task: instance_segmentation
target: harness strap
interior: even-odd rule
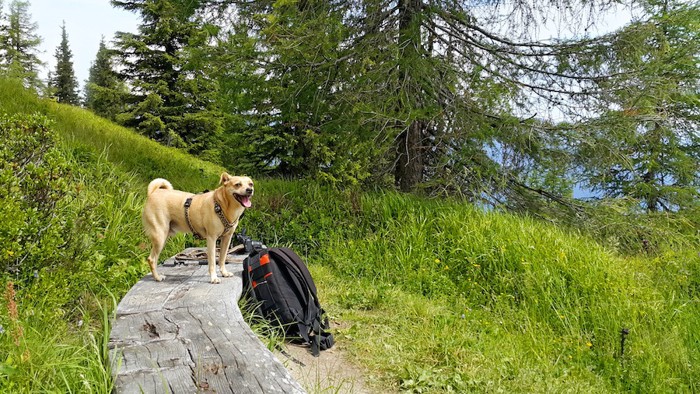
[[[224,227],[224,230],[222,234],[223,235],[229,232],[234,226],[235,222],[229,222],[227,218],[226,218],[222,208],[216,198],[214,198],[214,208],[215,212],[221,221]]]
[[[221,235],[228,233],[234,226],[235,222],[229,222],[225,215],[221,206],[218,201],[214,198],[214,208],[215,212],[221,221],[224,227],[224,231]],[[189,209],[191,205],[192,201],[192,197],[188,197],[184,203],[185,217],[187,224],[190,230],[196,239],[200,240],[204,239],[199,233],[195,231],[193,227],[189,218]]]
[[[189,218],[189,209],[191,205],[192,201],[192,197],[186,199],[184,206],[185,214],[185,218],[189,228],[192,233],[196,239],[200,240],[204,239],[199,233],[195,231],[193,227]]]

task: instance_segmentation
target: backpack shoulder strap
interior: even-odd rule
[[[277,257],[279,257],[284,260],[287,264],[295,268],[295,270],[299,272],[305,284],[310,290],[312,296],[317,307],[321,309],[317,294],[317,289],[308,269],[297,254],[289,248],[283,247],[271,248],[270,251]]]
[[[255,301],[260,301],[256,295],[254,290],[253,281],[253,277],[252,273],[254,269],[260,267],[260,257],[268,253],[268,249],[261,249],[255,251],[251,253],[243,260],[242,281],[242,295],[252,297]]]

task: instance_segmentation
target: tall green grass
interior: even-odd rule
[[[586,236],[524,217],[481,211],[458,201],[427,200],[395,193],[329,189],[312,182],[256,179],[256,196],[240,226],[269,245],[289,244],[309,262],[324,306],[334,322],[338,346],[348,351],[378,391],[385,389],[419,392],[693,392],[699,391],[700,327],[700,257],[683,242],[651,254],[621,255]],[[63,138],[65,155],[79,170],[77,180],[83,191],[74,208],[90,212],[91,230],[75,236],[85,251],[71,268],[41,272],[37,280],[17,291],[21,325],[26,328],[27,342],[36,358],[22,360],[23,349],[14,348],[7,311],[0,311],[0,319],[6,331],[0,337],[0,387],[19,391],[107,392],[111,388],[104,356],[111,296],[118,300],[148,269],[143,261],[148,247],[140,229],[140,210],[148,180],[164,176],[178,188],[194,192],[215,187],[222,168],[165,148],[79,109],[35,99],[15,85],[0,80],[0,112],[41,112],[55,121],[55,128]],[[181,236],[170,241],[163,256],[174,254],[192,240]],[[39,345],[52,344],[52,351],[39,349]]]
[[[427,200],[393,193],[355,193],[330,191],[312,184],[294,183],[264,199],[247,221],[263,239],[286,243],[306,252],[332,315],[344,323],[339,331],[340,343],[351,342],[350,349],[358,362],[383,379],[383,384],[399,389],[420,392],[478,391],[533,392],[618,392],[627,390],[650,392],[695,392],[700,375],[695,367],[700,352],[694,328],[700,322],[698,304],[700,260],[693,250],[669,251],[649,258],[619,256],[588,238],[531,219],[492,212],[482,212],[458,202]],[[622,330],[627,330],[624,352],[621,346]]]

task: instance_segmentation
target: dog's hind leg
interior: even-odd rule
[[[151,270],[154,280],[159,281],[159,282],[164,280],[166,276],[158,274],[157,269],[157,265],[159,256],[165,244],[165,242],[168,236],[167,229],[166,232],[159,234],[155,232],[148,235],[152,243],[152,248],[149,256],[147,260]]]
[[[210,277],[210,283],[217,284],[222,281],[217,277],[216,270],[216,242],[217,238],[213,237],[207,237],[207,251],[208,269]]]

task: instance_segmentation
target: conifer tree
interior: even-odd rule
[[[577,130],[574,138],[578,140],[577,163],[585,185],[603,197],[632,199],[648,212],[676,211],[697,206],[700,183],[698,176],[700,172],[700,102],[698,90],[700,79],[700,6],[679,1],[653,0],[644,4],[645,18],[636,21],[618,32],[611,48],[603,53],[598,66],[617,71],[617,78],[600,83],[619,87],[601,102],[600,115]]]
[[[557,142],[537,111],[600,89],[596,82],[607,75],[579,70],[560,72],[597,41],[578,37],[556,40],[537,39],[534,32],[555,11],[528,1],[500,2],[436,2],[421,0],[401,0],[394,2],[371,0],[358,2],[260,1],[251,2],[219,1],[235,7],[236,24],[225,44],[235,64],[232,70],[248,72],[250,79],[260,79],[254,87],[222,65],[222,84],[236,86],[225,101],[241,108],[241,129],[257,140],[277,146],[275,159],[257,160],[256,166],[290,175],[319,172],[328,175],[355,173],[355,179],[372,179],[386,184],[389,178],[402,191],[423,189],[433,193],[458,193],[474,199],[489,198],[493,204],[538,192],[543,183],[549,191],[568,188],[555,171],[534,172],[530,170],[547,160],[554,164],[565,164],[546,149]],[[563,0],[560,17],[576,19],[577,10],[587,7],[582,1]],[[593,1],[589,10],[605,9],[606,2]],[[344,141],[355,140],[363,147],[346,148]],[[247,100],[239,100],[240,90],[248,91]],[[495,148],[513,154],[493,155]]]
[[[43,62],[38,58],[39,46],[42,40],[37,34],[38,24],[32,21],[28,1],[13,0],[10,4],[9,10],[7,30],[7,42],[5,48],[6,52],[5,56],[6,72],[11,77],[21,79],[26,87],[37,90],[41,90],[42,84],[38,75],[39,68],[43,66]]]
[[[85,84],[85,106],[98,115],[107,118],[111,120],[115,120],[116,115],[125,111],[125,99],[128,93],[125,86],[119,79],[117,74],[113,68],[111,54],[104,41],[104,37],[102,37],[96,57],[89,70],[89,78]]]
[[[207,68],[194,62],[194,54],[198,47],[206,46],[208,34],[190,4],[172,0],[134,0],[130,1],[112,1],[113,5],[138,13],[142,20],[138,33],[117,32],[115,51],[122,62],[120,72],[124,80],[132,89],[127,110],[116,117],[119,122],[168,145],[182,147],[195,154],[205,154],[218,161],[218,154],[214,149],[216,138],[221,132],[221,116],[216,104],[216,84],[207,74]]]
[[[4,11],[4,1],[0,0],[0,74],[4,71],[6,67],[6,56],[7,52],[6,48],[7,44],[7,40],[8,22],[5,16]]]
[[[73,67],[72,56],[72,52],[69,46],[65,23],[64,20],[61,30],[61,42],[55,51],[56,65],[55,71],[49,81],[53,95],[55,96],[58,102],[74,105],[79,105],[78,84]]]

